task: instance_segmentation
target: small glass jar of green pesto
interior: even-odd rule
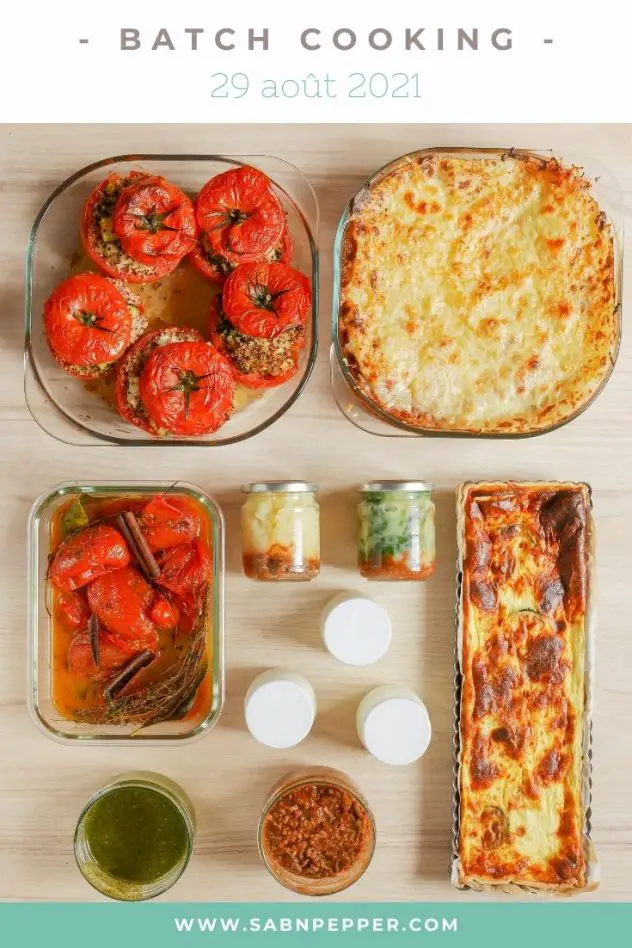
[[[360,489],[362,497],[359,507],[358,562],[361,575],[370,580],[395,581],[423,581],[431,576],[435,568],[435,508],[431,497],[434,485],[421,481],[375,481],[363,485]]]
[[[195,814],[190,800],[177,784],[158,774],[147,772],[136,772],[119,776],[101,789],[89,800],[80,815],[75,832],[74,848],[77,864],[85,879],[101,894],[120,901],[141,901],[153,898],[167,891],[180,877],[186,868],[191,856],[195,831]]]

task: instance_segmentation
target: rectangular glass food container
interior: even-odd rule
[[[34,420],[48,433],[62,442],[75,445],[112,444],[138,446],[216,446],[240,442],[266,429],[285,413],[300,395],[308,380],[316,360],[318,335],[318,203],[310,182],[296,167],[281,158],[268,156],[164,155],[142,154],[103,159],[78,171],[62,183],[48,198],[34,221],[27,248],[25,294],[25,398]],[[310,278],[312,286],[312,304],[299,369],[293,378],[277,388],[258,393],[236,412],[217,432],[196,438],[171,437],[157,438],[126,422],[102,399],[60,368],[50,353],[43,327],[43,305],[52,290],[68,275],[72,260],[81,247],[79,228],[83,204],[91,191],[113,172],[124,174],[140,169],[170,179],[193,197],[208,179],[219,173],[244,164],[253,164],[268,175],[284,208],[293,244],[293,264]]]
[[[92,484],[65,482],[49,489],[36,500],[30,512],[28,526],[28,607],[29,657],[28,709],[34,722],[48,737],[63,743],[77,743],[128,745],[187,742],[210,730],[217,722],[222,710],[224,699],[224,521],[220,508],[212,498],[195,486],[184,482],[151,481]],[[81,493],[94,496],[115,498],[123,496],[139,497],[166,492],[189,496],[207,512],[211,524],[212,554],[211,606],[208,618],[211,624],[209,644],[210,660],[207,673],[210,678],[211,700],[209,712],[205,718],[164,722],[149,726],[130,736],[134,726],[106,725],[101,726],[67,720],[57,711],[52,700],[52,623],[50,605],[50,590],[47,578],[51,524],[56,511],[73,495]]]
[[[387,163],[364,182],[348,203],[339,221],[334,242],[333,261],[332,343],[330,350],[330,382],[335,401],[343,415],[358,428],[374,435],[412,438],[429,437],[507,439],[534,437],[564,426],[584,412],[597,398],[609,380],[618,356],[621,338],[621,310],[623,231],[624,214],[622,193],[617,180],[609,169],[591,157],[574,153],[557,154],[552,151],[537,151],[508,148],[437,147],[422,149],[399,157]],[[464,159],[499,157],[509,152],[518,155],[539,157],[545,159],[558,158],[565,166],[574,165],[581,167],[591,184],[591,193],[601,209],[607,216],[613,233],[617,334],[613,348],[611,365],[608,373],[590,399],[571,415],[548,428],[522,432],[476,432],[418,428],[395,419],[372,402],[355,382],[342,350],[339,328],[339,316],[342,292],[342,269],[345,230],[354,207],[362,193],[377,184],[399,167],[426,155],[435,154]]]

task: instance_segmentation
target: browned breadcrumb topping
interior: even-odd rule
[[[224,321],[219,328],[229,354],[238,372],[243,375],[258,374],[274,377],[290,371],[294,368],[296,361],[296,352],[301,347],[304,333],[303,326],[289,327],[274,338],[263,338],[244,335]]]
[[[95,240],[95,248],[105,261],[121,270],[138,275],[151,277],[154,272],[152,267],[134,260],[123,251],[118,240],[103,240],[102,235],[101,222],[112,217],[122,190],[137,178],[133,174],[112,180],[101,192],[99,201],[95,203],[93,210],[92,235]]]

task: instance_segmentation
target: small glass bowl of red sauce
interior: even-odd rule
[[[371,864],[376,842],[376,826],[370,807],[354,782],[342,772],[327,767],[314,767],[294,771],[283,778],[273,787],[263,808],[258,827],[258,843],[260,855],[268,871],[284,886],[300,895],[323,896],[338,893],[357,882]]]

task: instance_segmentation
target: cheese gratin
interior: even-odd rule
[[[458,871],[458,884],[477,886],[514,884],[560,891],[585,888],[587,879],[587,842],[584,835],[583,762],[590,528],[590,493],[586,484],[468,484],[461,488],[459,505],[462,582],[459,640],[461,674]]]
[[[595,201],[581,169],[531,155],[511,152],[487,157],[461,157],[433,152],[407,158],[359,193],[353,203],[342,239],[339,339],[342,356],[359,392],[376,408],[394,420],[414,428],[496,434],[540,432],[567,420],[591,400],[611,371],[618,344],[618,321],[613,237],[608,220]]]

